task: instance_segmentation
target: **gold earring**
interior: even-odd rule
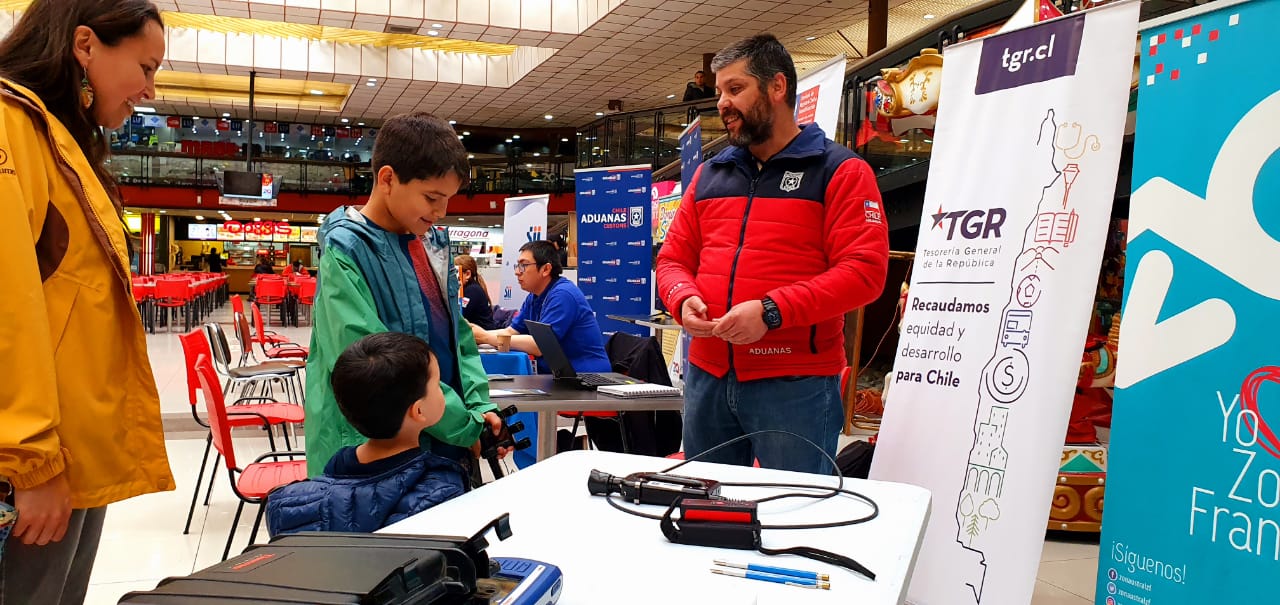
[[[82,79],[80,90],[80,99],[83,107],[87,109],[92,106],[94,99],[94,90],[89,81],[86,74]]]

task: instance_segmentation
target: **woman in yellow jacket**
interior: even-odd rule
[[[147,355],[145,337],[131,296],[128,256],[119,194],[103,163],[109,150],[101,128],[116,129],[132,114],[134,104],[154,96],[154,75],[163,60],[165,45],[161,16],[147,0],[34,0],[0,47],[0,281],[6,293],[0,297],[0,478],[10,485],[19,520],[0,557],[0,603],[82,603],[108,503],[174,487],[164,446],[157,391]]]

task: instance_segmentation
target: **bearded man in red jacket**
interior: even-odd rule
[[[656,270],[659,294],[692,338],[689,353],[690,368],[685,378],[684,447],[688,458],[734,438],[760,430],[788,431],[814,442],[834,458],[843,416],[838,376],[846,363],[843,341],[844,314],[877,299],[885,284],[888,261],[887,227],[873,171],[857,154],[829,140],[815,123],[800,127],[796,123],[797,76],[792,58],[775,36],[762,34],[725,47],[711,62],[721,94],[718,107],[732,146],[702,165],[693,177],[659,255]],[[822,453],[794,436],[767,432],[713,452],[701,460],[746,465],[757,459],[762,467],[828,474],[833,470]]]

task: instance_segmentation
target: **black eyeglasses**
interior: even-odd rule
[[[514,268],[515,273],[520,274],[524,272],[530,267],[534,267],[538,266],[536,262],[517,262]]]

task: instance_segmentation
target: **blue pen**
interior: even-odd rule
[[[830,583],[825,581],[784,576],[733,569],[724,569],[712,568],[711,571],[716,574],[750,579],[810,589],[830,589]]]
[[[772,574],[812,580],[828,581],[830,578],[828,574],[784,568],[752,564],[748,564],[724,561],[715,559],[714,564],[722,566]]]

